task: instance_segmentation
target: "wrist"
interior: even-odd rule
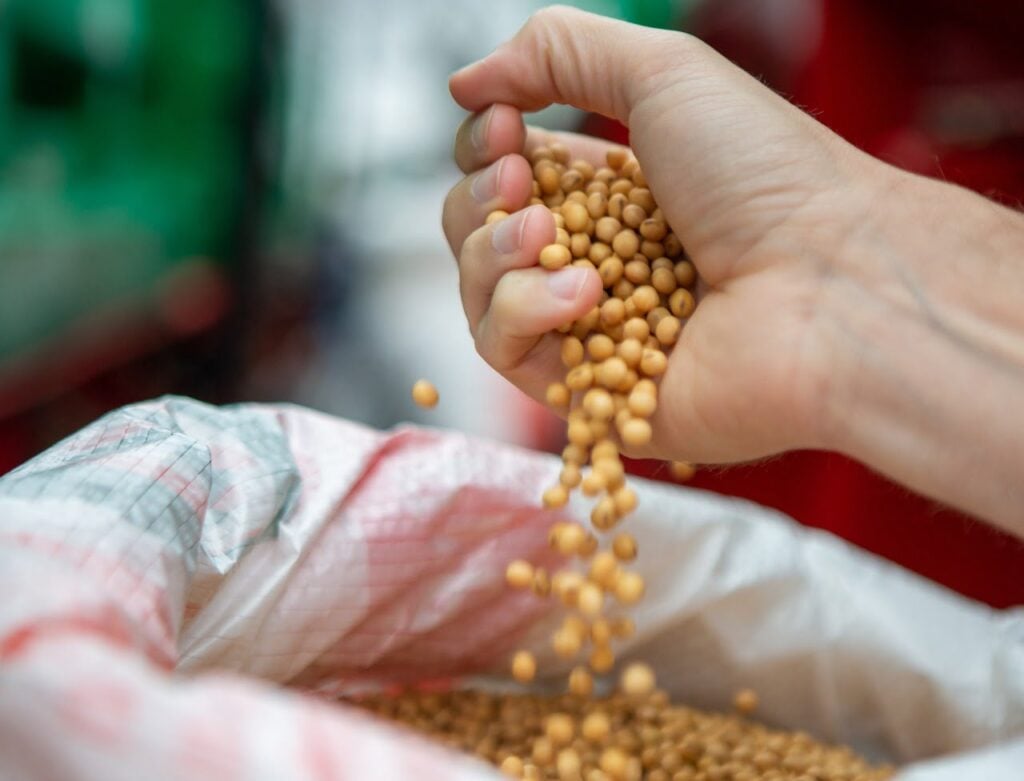
[[[872,175],[871,209],[836,257],[833,281],[823,293],[824,329],[831,361],[832,390],[822,409],[821,445],[854,457],[918,491],[1010,527],[1007,519],[1024,509],[1024,481],[1019,477],[1024,437],[1024,310],[1024,217],[958,187],[917,177],[881,165]]]

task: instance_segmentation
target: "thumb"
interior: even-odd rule
[[[468,111],[479,111],[494,103],[508,103],[524,111],[536,111],[554,103],[566,104],[617,119],[627,125],[631,109],[650,91],[652,80],[664,70],[661,57],[652,55],[652,48],[663,49],[668,36],[665,32],[609,19],[567,7],[552,6],[535,13],[516,36],[485,58],[460,70],[451,77],[449,86],[454,99]]]

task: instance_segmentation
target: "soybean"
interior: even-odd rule
[[[411,391],[414,402],[418,405],[425,408],[435,408],[439,401],[439,394],[436,387],[431,383],[423,378],[414,383]]]

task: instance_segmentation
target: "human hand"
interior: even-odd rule
[[[632,146],[657,201],[703,279],[699,304],[674,349],[660,387],[661,403],[652,420],[655,438],[647,455],[707,462],[733,462],[796,447],[824,445],[832,359],[821,312],[822,290],[834,276],[833,256],[872,207],[872,187],[885,178],[861,175],[866,165],[884,169],[691,36],[627,25],[570,9],[554,8],[537,13],[512,40],[450,79],[454,98],[474,114],[457,133],[455,160],[469,176],[453,188],[445,205],[444,228],[459,262],[463,301],[478,350],[499,372],[535,398],[564,373],[558,358],[559,336],[550,330],[589,311],[601,293],[597,273],[569,268],[552,274],[535,266],[539,249],[554,240],[554,223],[544,207],[530,207],[497,225],[479,227],[490,210],[518,211],[529,201],[531,169],[522,154],[531,147],[557,139],[567,145],[574,156],[600,163],[610,145],[595,139],[523,128],[521,114],[557,102],[614,117],[629,126]],[[564,290],[564,298],[547,286],[550,280]]]

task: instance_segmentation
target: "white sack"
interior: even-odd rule
[[[510,651],[523,642],[536,649],[552,687],[566,667],[546,650],[554,615],[547,604],[503,586],[504,564],[516,556],[554,563],[545,541],[554,514],[536,508],[540,492],[557,478],[558,459],[452,434],[409,428],[385,434],[298,408],[258,406],[215,408],[184,399],[168,398],[114,412],[0,480],[0,779],[486,779],[496,772],[331,701],[337,694],[379,684],[502,674]],[[773,511],[701,492],[635,480],[641,507],[628,523],[640,542],[639,570],[648,578],[648,595],[634,613],[639,632],[626,655],[650,660],[672,696],[696,706],[724,708],[737,686],[753,686],[761,696],[760,718],[901,763],[959,753],[905,769],[905,781],[1024,779],[1024,621],[1018,611],[992,611],[822,533],[806,530]],[[581,499],[572,509],[584,521],[587,507]]]

